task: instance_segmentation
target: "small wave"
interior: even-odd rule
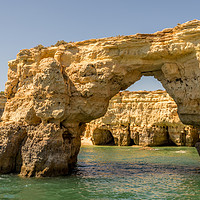
[[[178,150],[180,151],[175,151],[175,153],[186,153],[186,151],[182,150]]]

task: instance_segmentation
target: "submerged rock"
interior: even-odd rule
[[[199,52],[200,44],[200,21],[194,20],[177,26],[174,28],[168,29],[152,34],[138,34],[130,36],[123,36],[99,39],[94,39],[80,42],[70,43],[66,43],[62,41],[51,47],[44,47],[40,45],[34,48],[21,50],[18,54],[16,59],[9,62],[8,78],[5,91],[7,100],[2,118],[1,127],[1,136],[0,151],[1,162],[0,173],[19,172],[24,176],[47,176],[63,174],[68,174],[71,167],[75,166],[77,156],[80,146],[80,135],[84,128],[84,124],[103,116],[106,112],[110,99],[121,90],[124,90],[141,78],[141,76],[153,76],[159,80],[167,91],[177,104],[179,117],[184,124],[194,125],[198,126],[200,122],[200,71],[199,64],[200,56]],[[17,162],[10,167],[7,167],[12,160]],[[6,163],[3,162],[6,156]],[[20,126],[20,131],[16,127]],[[14,149],[11,153],[9,149]]]

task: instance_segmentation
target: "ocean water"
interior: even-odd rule
[[[79,156],[77,167],[73,174],[69,176],[52,178],[21,178],[16,175],[0,175],[0,199],[38,200],[82,200],[87,199],[96,200],[100,199],[104,200],[111,199],[160,199],[179,199],[183,200],[188,199],[200,200],[200,159],[195,148],[190,147],[157,147],[145,149],[138,147],[95,146],[82,146]]]

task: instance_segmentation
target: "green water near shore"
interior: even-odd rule
[[[79,156],[77,168],[72,175],[64,177],[48,178],[39,178],[41,179],[31,178],[27,179],[18,177],[17,175],[0,175],[0,199],[39,200],[59,200],[68,199],[72,200],[97,199],[172,199],[192,199],[196,200],[200,199],[200,158],[197,153],[195,148],[183,147],[156,147],[151,150],[143,150],[138,147],[119,147],[111,146],[107,147],[93,146],[85,146],[81,148]]]

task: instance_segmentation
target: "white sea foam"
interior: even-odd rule
[[[178,150],[180,151],[175,151],[175,153],[186,153],[186,151],[182,150]]]

